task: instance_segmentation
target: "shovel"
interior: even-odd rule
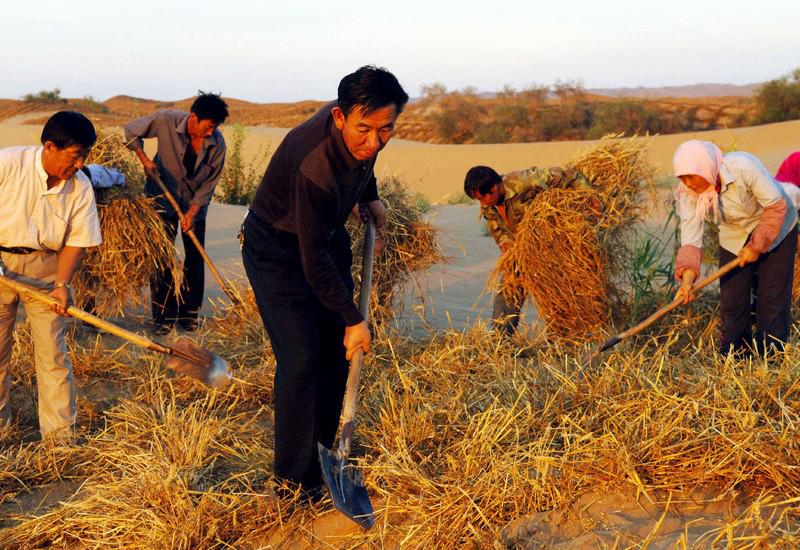
[[[193,230],[186,231],[192,241],[221,288],[234,305],[241,305],[242,301],[236,291],[224,280],[206,252]],[[156,170],[146,170],[147,176],[153,180],[159,187],[177,214],[181,223],[184,221],[185,216],[178,204],[160,177]]]
[[[326,448],[322,443],[318,443],[318,448],[321,470],[335,508],[366,530],[374,525],[373,508],[364,484],[363,475],[355,466],[347,464],[351,446],[351,441],[354,428],[354,419],[360,373],[363,361],[363,350],[357,349],[351,358],[343,403],[343,411],[338,450],[334,452]],[[368,320],[369,296],[371,286],[375,228],[373,218],[369,216],[365,234],[361,283],[359,298],[359,309],[363,319]]]
[[[171,356],[166,365],[176,372],[192,377],[211,387],[224,388],[232,379],[232,371],[227,361],[203,348],[187,338],[180,338],[171,348],[129,331],[73,306],[66,309],[69,315],[109,333],[122,338],[136,345]],[[61,303],[52,296],[18,281],[5,276],[5,272],[0,265],[0,285],[14,290],[47,305],[56,305]]]
[[[582,360],[581,365],[585,367],[591,363],[591,361],[601,353],[609,349],[627,337],[634,335],[651,325],[656,321],[682,304],[682,299],[677,299],[658,310],[649,317],[635,326],[609,339],[600,347],[590,351],[585,354]],[[692,292],[697,292],[731,271],[738,266],[739,259],[735,258],[720,268],[693,285]]]

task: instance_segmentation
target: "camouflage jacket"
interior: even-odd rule
[[[496,206],[481,208],[481,214],[486,220],[489,233],[500,247],[507,243],[513,243],[517,227],[523,216],[526,208],[541,191],[552,188],[590,188],[590,184],[587,178],[580,172],[573,168],[567,168],[553,167],[548,169],[532,167],[528,169],[508,173],[502,176],[505,192],[504,202],[505,210],[505,219]]]

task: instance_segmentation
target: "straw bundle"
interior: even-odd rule
[[[518,287],[524,288],[535,300],[538,314],[546,320],[548,331],[561,336],[577,335],[606,326],[609,316],[609,306],[605,279],[606,261],[592,220],[585,214],[594,195],[592,190],[555,189],[542,192],[531,205],[519,227],[514,246],[500,258],[497,269],[503,274],[503,292]],[[536,236],[527,239],[521,236]]]
[[[144,188],[145,177],[143,169],[137,158],[126,146],[123,135],[120,130],[106,127],[97,127],[97,139],[85,164],[96,164],[117,169],[125,176],[127,189],[137,194]]]
[[[96,191],[97,203],[103,240],[100,246],[88,249],[73,284],[78,305],[93,305],[94,311],[100,316],[123,315],[125,308],[144,304],[141,288],[147,286],[152,276],[161,269],[170,269],[178,287],[182,279],[182,270],[173,244],[166,235],[154,200],[139,196],[144,182],[143,171],[131,152],[126,148],[121,134],[101,127],[98,132],[98,139],[87,162],[116,168],[126,176],[127,188],[114,188]]]
[[[519,286],[536,300],[537,309],[552,334],[563,337],[583,338],[624,314],[627,308],[624,269],[630,258],[630,231],[639,218],[641,209],[643,184],[651,182],[653,172],[647,161],[648,140],[639,138],[621,139],[617,136],[608,136],[593,147],[579,154],[568,164],[583,173],[591,181],[592,189],[551,189],[541,193],[533,200],[518,229],[514,244],[501,259],[497,270],[502,281],[501,291],[509,293]]]
[[[94,299],[94,310],[99,316],[123,315],[126,307],[141,305],[145,301],[140,289],[148,285],[153,274],[162,269],[171,270],[178,286],[182,278],[182,272],[173,244],[167,237],[153,199],[142,197],[131,198],[121,195],[103,204],[98,204],[98,212],[104,241],[100,246],[88,249],[80,270],[73,283],[77,303],[81,304]]]
[[[404,290],[415,273],[443,260],[433,225],[424,220],[424,214],[417,205],[414,199],[397,176],[390,176],[381,179],[379,183],[379,195],[387,210],[387,217],[384,235],[385,250],[376,257],[373,266],[373,276],[370,300],[370,317],[378,322],[392,318],[400,305]],[[357,293],[360,280],[363,251],[364,225],[351,217],[347,223],[347,228],[352,240],[353,262],[353,271]]]

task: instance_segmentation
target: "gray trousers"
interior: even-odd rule
[[[23,304],[29,320],[34,348],[34,356],[38,393],[38,411],[40,430],[43,437],[69,435],[73,430],[77,415],[77,409],[72,367],[65,341],[65,319],[51,310],[48,306],[35,301],[10,289],[0,288],[0,425],[9,423],[11,418],[10,401],[10,376],[14,329],[19,303]],[[35,252],[25,255],[2,253],[2,260],[6,268],[7,276],[46,291],[51,290],[56,274],[57,252]]]

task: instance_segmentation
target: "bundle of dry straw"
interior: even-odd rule
[[[126,307],[141,305],[143,301],[142,288],[148,284],[154,273],[163,269],[171,270],[177,285],[181,284],[182,270],[173,244],[167,236],[153,200],[140,196],[144,180],[144,174],[138,162],[125,146],[123,138],[118,132],[101,128],[98,132],[98,140],[86,162],[116,168],[126,177],[126,188],[99,189],[96,194],[103,241],[100,246],[89,249],[74,282],[76,302],[84,306],[93,304],[95,313],[102,316],[122,315]]]
[[[500,259],[497,270],[501,275],[502,291],[513,294],[515,288],[521,288],[535,300],[538,313],[545,321],[548,331],[554,335],[579,339],[604,326],[625,308],[625,291],[621,288],[623,267],[630,254],[630,231],[639,218],[643,187],[646,183],[652,188],[653,171],[647,161],[648,139],[608,136],[593,147],[581,153],[568,164],[580,171],[592,182],[592,190],[553,188],[540,193],[529,207],[518,229],[514,244]]]
[[[373,320],[380,321],[392,318],[400,305],[399,301],[413,274],[443,260],[434,226],[423,219],[424,213],[417,205],[416,201],[397,176],[389,176],[381,179],[379,183],[379,195],[387,209],[386,225],[383,232],[385,247],[384,251],[375,258],[370,303],[370,315]],[[357,293],[360,281],[363,250],[364,228],[362,223],[351,217],[347,223],[347,229],[352,239],[353,269]]]

